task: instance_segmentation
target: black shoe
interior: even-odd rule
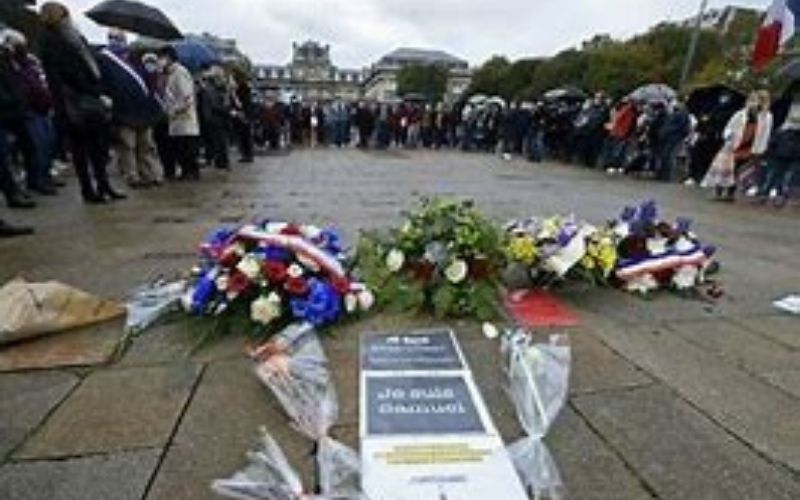
[[[101,195],[94,193],[84,194],[83,197],[84,202],[89,205],[101,205],[107,203],[106,199]]]
[[[242,164],[250,164],[254,163],[254,158],[252,157],[245,157],[247,158],[242,158],[237,161]]]
[[[116,191],[109,187],[102,191],[102,195],[112,201],[118,201],[127,199],[127,195]]]
[[[0,238],[8,238],[33,234],[35,230],[31,227],[23,226],[16,226],[12,225],[0,220]]]
[[[32,200],[18,195],[8,199],[8,207],[14,209],[31,209],[36,207],[36,203]]]
[[[67,184],[65,181],[54,178],[50,181],[50,184],[54,187],[58,188],[62,188],[67,186]]]

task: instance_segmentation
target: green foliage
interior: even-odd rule
[[[448,73],[447,69],[441,66],[433,65],[412,65],[402,68],[397,76],[398,88],[398,94],[402,96],[414,93],[423,95],[429,102],[437,102],[441,100],[447,90]]]
[[[406,214],[403,226],[384,234],[374,233],[363,233],[358,246],[357,261],[361,276],[376,294],[378,306],[395,312],[427,310],[438,317],[472,317],[483,320],[497,318],[499,309],[497,297],[497,270],[501,268],[503,259],[500,230],[468,202],[433,199],[423,201],[418,210]],[[400,255],[399,269],[388,267],[393,255]],[[464,273],[459,275],[452,271],[460,266]]]
[[[645,33],[624,41],[614,40],[606,35],[598,35],[582,44],[582,48],[566,50],[548,59],[524,59],[514,62],[496,55],[475,72],[470,93],[498,94],[508,100],[537,98],[550,89],[572,85],[590,92],[603,90],[615,97],[621,97],[640,85],[653,82],[667,84],[675,88],[679,86],[687,52],[694,28],[664,22]],[[724,31],[704,30],[700,32],[695,58],[690,69],[690,87],[720,83],[725,83],[745,92],[757,87],[777,88],[782,85],[773,76],[781,62],[777,62],[763,74],[754,74],[750,67],[750,57],[755,37],[761,18],[757,13],[742,12],[737,15]]]

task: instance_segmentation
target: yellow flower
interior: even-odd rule
[[[526,265],[533,265],[538,257],[538,250],[534,239],[530,236],[515,236],[510,241],[507,250],[509,255],[513,260]]]

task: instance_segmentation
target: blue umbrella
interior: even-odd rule
[[[212,48],[205,44],[191,40],[182,40],[172,44],[176,51],[180,62],[190,70],[194,72],[215,64],[222,64],[222,59],[218,53]]]

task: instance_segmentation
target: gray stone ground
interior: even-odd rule
[[[608,178],[596,172],[553,164],[537,165],[457,153],[314,150],[269,157],[229,174],[208,171],[200,184],[175,184],[156,191],[135,193],[128,202],[100,208],[80,205],[74,188],[30,214],[12,214],[37,226],[37,237],[0,242],[0,283],[19,274],[33,280],[58,279],[108,297],[123,298],[131,288],[156,276],[182,271],[192,265],[195,244],[217,224],[242,222],[257,214],[341,226],[352,240],[358,230],[389,225],[421,195],[439,194],[471,198],[498,220],[525,215],[575,212],[598,221],[614,216],[624,204],[653,196],[670,216],[690,215],[703,238],[720,246],[726,294],[716,305],[665,295],[648,302],[613,291],[571,287],[560,292],[580,312],[584,325],[569,332],[575,355],[570,401],[548,439],[572,499],[800,499],[800,321],[772,311],[771,300],[800,289],[800,225],[796,206],[782,211],[746,205],[719,205],[679,186]],[[156,327],[135,340],[118,362],[94,369],[45,370],[0,374],[0,499],[212,499],[209,482],[237,470],[263,424],[275,435],[307,479],[311,473],[311,444],[289,429],[277,405],[256,380],[243,353],[244,338],[229,337],[196,354],[189,354],[193,341],[190,323],[178,322]],[[347,442],[357,445],[357,345],[361,332],[437,324],[433,319],[407,316],[377,316],[339,329],[324,343],[335,366],[343,413],[334,434]],[[454,323],[498,426],[510,441],[520,432],[503,392],[496,345],[482,338],[476,324]]]

